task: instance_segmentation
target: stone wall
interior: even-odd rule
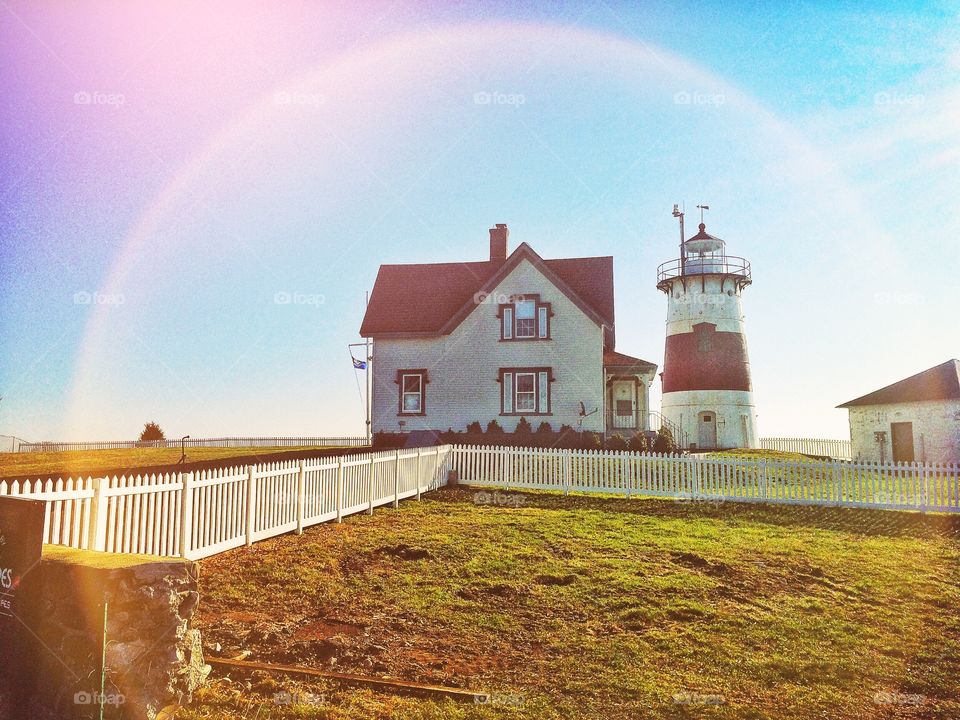
[[[35,629],[43,645],[36,663],[35,717],[98,718],[101,686],[101,653],[106,601],[106,676],[104,694],[106,717],[153,720],[163,707],[187,702],[210,670],[203,662],[199,631],[189,627],[198,603],[198,564],[185,560],[142,555],[122,555],[77,550],[58,546],[45,546],[41,563]]]

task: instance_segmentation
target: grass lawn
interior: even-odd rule
[[[7,478],[66,477],[116,471],[126,472],[138,468],[154,468],[177,465],[182,451],[178,448],[132,448],[126,449],[89,450],[53,452],[0,453],[0,480]],[[193,447],[186,450],[188,463],[213,461],[237,457],[242,462],[265,462],[278,454],[315,450],[317,454],[340,451],[336,448],[286,447]]]
[[[481,496],[466,488],[441,490],[401,506],[310,528],[303,536],[287,535],[202,561],[199,620],[208,654],[230,657],[248,649],[251,660],[286,663],[468,688],[493,693],[490,705],[458,704],[448,700],[396,696],[267,674],[215,676],[180,718],[225,720],[229,718],[515,718],[519,720],[602,718],[960,718],[960,518],[867,510],[609,498],[535,493]],[[273,701],[280,691],[300,701],[282,706]]]

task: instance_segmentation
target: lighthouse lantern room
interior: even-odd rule
[[[662,374],[662,412],[666,425],[672,429],[678,444],[687,449],[697,450],[756,447],[756,419],[741,300],[743,290],[752,283],[750,263],[743,258],[727,255],[725,241],[707,233],[702,213],[708,206],[700,204],[701,218],[698,234],[684,240],[683,213],[675,204],[673,213],[680,221],[680,257],[659,265],[656,285],[668,298],[665,354]]]

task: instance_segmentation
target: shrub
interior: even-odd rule
[[[607,439],[605,445],[607,450],[618,451],[623,451],[627,449],[627,443],[621,434],[617,433]]]
[[[156,422],[152,421],[145,423],[144,428],[139,437],[139,441],[154,441],[165,440],[164,432]]]
[[[478,421],[473,421],[467,425],[466,432],[468,434],[482,434],[483,430],[481,423]]]
[[[536,431],[538,435],[548,435],[553,432],[551,427],[549,423],[543,420],[538,427],[537,431]]]
[[[372,449],[376,450],[404,448],[407,436],[405,433],[375,432],[372,438]],[[442,442],[458,442],[454,439],[442,440]]]
[[[653,451],[659,453],[674,453],[677,449],[676,444],[670,429],[662,425],[657,434],[657,436],[653,444]]]
[[[489,435],[493,435],[500,436],[504,434],[504,430],[497,420],[494,419],[489,422],[486,429],[486,433]]]
[[[640,432],[635,432],[631,437],[628,444],[629,450],[637,452],[649,452],[649,444],[647,436]]]
[[[532,427],[528,420],[524,417],[522,415],[517,424],[516,428],[514,432],[519,435],[528,435],[532,433]]]

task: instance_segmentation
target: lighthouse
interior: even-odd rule
[[[710,207],[702,204],[698,234],[684,240],[683,213],[675,204],[673,214],[680,221],[680,257],[659,265],[656,286],[667,295],[666,343],[662,377],[662,413],[665,425],[673,431],[678,447],[696,450],[756,447],[756,418],[742,308],[742,292],[752,281],[750,264],[745,258],[726,255],[726,242],[706,232],[702,213]]]

